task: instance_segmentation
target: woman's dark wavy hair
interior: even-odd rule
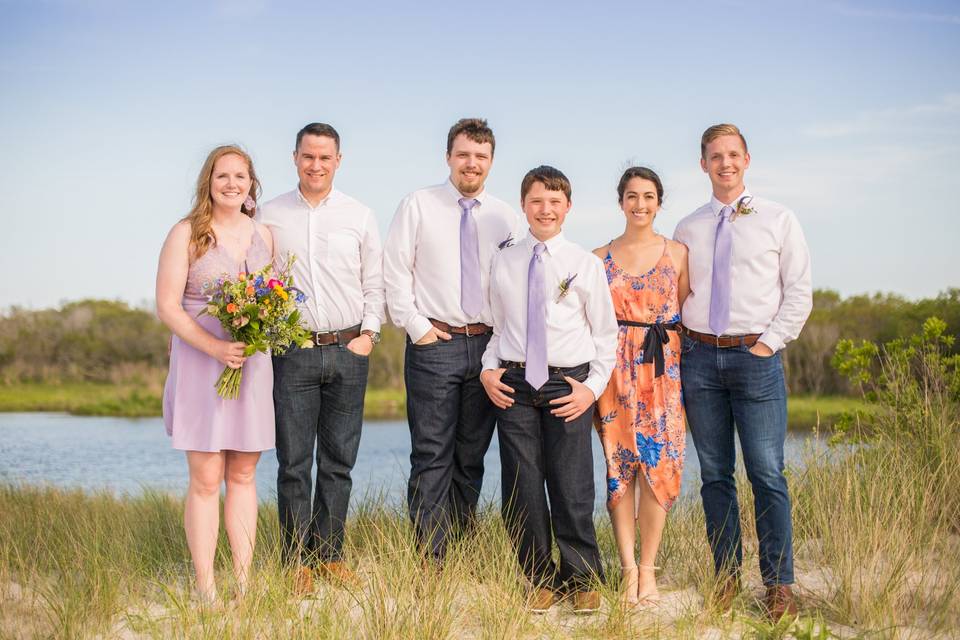
[[[664,193],[662,182],[659,176],[652,170],[646,167],[638,166],[634,166],[626,169],[621,177],[617,188],[618,198],[618,203],[622,203],[623,198],[626,187],[630,180],[634,178],[640,178],[648,180],[654,183],[656,189],[658,201],[658,205],[662,205]]]

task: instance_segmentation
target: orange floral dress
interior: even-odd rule
[[[604,264],[619,326],[617,363],[607,387],[597,403],[595,423],[603,448],[607,466],[607,507],[613,509],[640,469],[661,506],[668,511],[679,494],[685,453],[685,431],[680,378],[680,337],[676,329],[680,320],[678,293],[678,273],[671,259],[664,238],[664,252],[651,271],[637,276],[626,273],[614,262],[608,246]]]

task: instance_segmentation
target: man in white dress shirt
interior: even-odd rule
[[[679,223],[673,237],[688,246],[691,291],[682,308],[683,340],[681,375],[687,417],[701,467],[701,492],[709,539],[719,580],[716,605],[727,609],[738,591],[742,560],[740,518],[735,482],[735,431],[739,436],[746,470],[754,496],[761,576],[766,587],[765,607],[774,620],[798,610],[791,587],[794,581],[791,506],[784,470],[783,449],[787,424],[785,383],[780,351],[798,336],[813,306],[809,251],[795,213],[781,204],[752,195],[744,186],[744,174],[751,162],[744,136],[735,125],[723,124],[707,128],[701,140],[701,167],[712,183],[713,198]]]
[[[407,395],[407,409],[412,448],[407,503],[421,549],[429,557],[442,562],[450,536],[464,531],[472,521],[480,493],[484,459],[495,425],[494,411],[480,383],[481,357],[493,330],[487,295],[490,262],[499,245],[510,243],[520,218],[510,206],[483,190],[494,156],[495,138],[485,119],[462,119],[448,132],[446,160],[451,173],[444,183],[413,192],[403,199],[395,214],[384,249],[384,274],[389,312],[393,322],[407,332],[404,373]]]
[[[547,612],[559,593],[572,593],[575,612],[586,613],[599,609],[599,596],[594,586],[603,574],[593,521],[595,494],[592,449],[592,419],[594,403],[606,387],[616,361],[618,326],[603,264],[598,257],[567,240],[562,233],[562,225],[570,207],[571,184],[564,174],[553,167],[542,166],[528,172],[521,185],[521,201],[530,232],[513,247],[506,248],[494,259],[489,290],[495,330],[483,357],[482,382],[492,402],[498,407],[498,432],[502,472],[502,514],[523,571],[533,588],[529,605],[534,612]],[[559,550],[559,568],[552,559],[552,540],[555,536]]]
[[[344,527],[352,483],[350,474],[356,459],[360,439],[370,352],[379,341],[381,324],[385,318],[381,243],[376,220],[371,209],[333,187],[333,181],[341,160],[339,135],[331,125],[312,122],[298,133],[293,158],[299,175],[299,187],[262,205],[258,218],[272,230],[278,262],[291,253],[297,256],[293,269],[295,285],[307,295],[299,310],[313,333],[314,349],[293,350],[273,358],[278,468],[278,507],[286,561],[299,565],[296,588],[301,594],[312,590],[314,572],[333,580],[355,582],[355,574],[343,564]],[[317,468],[315,491],[311,502],[311,469],[315,454]]]

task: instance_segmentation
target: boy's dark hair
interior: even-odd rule
[[[468,139],[480,144],[485,143],[490,143],[491,147],[491,154],[492,156],[495,148],[495,138],[492,130],[485,119],[475,118],[464,118],[455,123],[450,129],[448,133],[447,146],[447,155],[449,156],[452,150],[453,143],[456,137],[461,134],[465,135]]]
[[[311,135],[328,137],[334,140],[338,154],[340,150],[340,137],[337,131],[331,125],[324,123],[319,123],[315,122],[304,126],[298,133],[296,139],[295,151],[298,151],[304,135]]]
[[[524,201],[527,194],[535,183],[542,183],[547,190],[552,191],[562,191],[566,196],[568,200],[571,200],[572,190],[571,184],[568,178],[559,170],[553,167],[546,165],[541,165],[529,171],[524,177],[521,184],[521,203]]]
[[[641,178],[653,182],[656,188],[657,198],[658,205],[662,205],[664,192],[662,182],[658,175],[652,170],[646,167],[635,166],[626,169],[621,177],[617,188],[618,198],[618,203],[622,203],[626,187],[630,180],[634,178]]]

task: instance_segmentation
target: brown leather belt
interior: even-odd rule
[[[712,345],[718,348],[728,348],[742,346],[752,347],[758,340],[761,334],[731,335],[716,336],[712,334],[702,333],[692,330],[684,326],[681,326],[682,333],[697,341]]]
[[[361,325],[359,325],[340,330],[328,332],[312,332],[311,338],[315,346],[325,346],[334,344],[345,345],[352,340],[360,335],[361,331]]]
[[[452,326],[442,321],[430,318],[430,321],[434,327],[447,333],[456,334],[462,334],[468,336],[485,335],[492,332],[492,327],[482,323],[468,324],[464,326]]]

